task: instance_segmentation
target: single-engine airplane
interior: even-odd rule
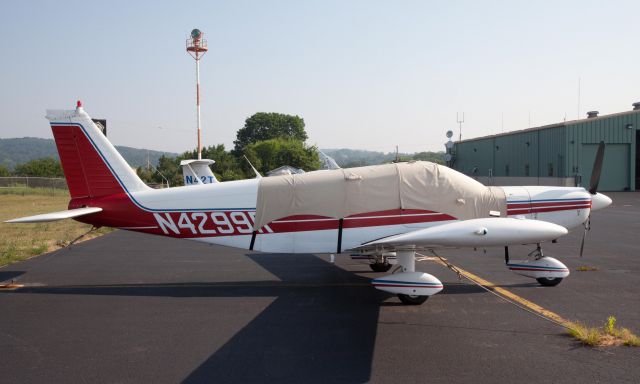
[[[357,252],[355,257],[368,258],[374,271],[387,272],[393,263],[397,264],[396,273],[371,280],[375,288],[395,294],[406,304],[420,304],[443,289],[443,285],[436,277],[415,270],[415,251],[449,247],[505,247],[505,257],[508,268],[516,273],[536,279],[543,286],[556,286],[570,271],[561,261],[542,255],[541,243],[554,240],[568,233],[568,229],[588,224],[591,212],[611,205],[611,199],[597,191],[604,153],[604,142],[599,146],[589,188],[528,186],[488,187],[467,176],[442,165],[420,161],[353,168],[316,171],[300,174],[170,188],[157,190],[148,187],[135,173],[79,104],[75,110],[51,110],[47,111],[71,197],[67,210],[7,221],[14,223],[51,221],[70,218],[98,227],[103,226],[267,252],[306,253],[339,253],[349,250]],[[516,262],[509,259],[508,246],[522,244],[536,246],[528,259]]]

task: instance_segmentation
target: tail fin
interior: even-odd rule
[[[76,110],[48,110],[46,117],[50,122],[63,169],[72,198],[89,197],[97,197],[126,192],[127,193],[145,190],[149,189],[135,173],[123,158],[95,124],[80,105]]]

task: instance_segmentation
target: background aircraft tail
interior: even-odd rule
[[[78,107],[74,110],[48,110],[46,117],[50,122],[62,166],[69,189],[72,198],[97,197],[121,193],[128,193],[150,189],[136,174],[102,132],[94,123],[78,101]]]

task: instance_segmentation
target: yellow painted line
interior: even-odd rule
[[[521,297],[504,288],[500,287],[493,283],[455,265],[453,266],[463,275],[467,278],[523,306],[533,311],[560,323],[564,326],[570,328],[571,322],[565,319],[556,313],[546,309],[539,305]],[[446,263],[439,259],[429,259],[446,267]]]

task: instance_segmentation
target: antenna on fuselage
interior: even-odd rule
[[[247,161],[254,172],[256,176],[255,178],[259,179],[263,177],[262,176],[253,165],[247,157],[246,155],[243,155],[246,160]]]

